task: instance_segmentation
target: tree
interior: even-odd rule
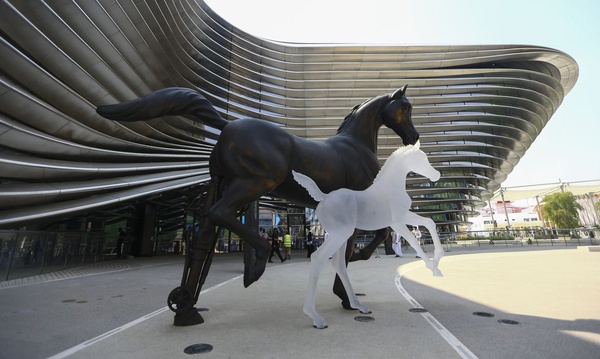
[[[578,215],[577,211],[583,209],[581,205],[576,200],[572,193],[568,192],[560,192],[549,195],[544,198],[544,204],[542,208],[544,213],[544,218],[545,218],[553,222],[557,228],[574,228],[579,227]]]

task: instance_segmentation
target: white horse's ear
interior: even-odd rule
[[[420,148],[420,142],[419,140],[415,143],[414,148],[417,150],[421,149]]]

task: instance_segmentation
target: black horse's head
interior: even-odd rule
[[[395,91],[390,97],[390,102],[385,107],[382,112],[383,124],[394,131],[398,135],[402,138],[404,145],[413,145],[419,140],[419,134],[412,122],[412,105],[405,96],[407,85]]]

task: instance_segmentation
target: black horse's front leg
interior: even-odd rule
[[[389,236],[390,229],[389,227],[377,231],[374,239],[362,249],[355,250],[354,246],[354,242],[359,230],[355,230],[355,231],[351,238],[348,239],[346,250],[346,267],[350,261],[351,262],[359,260],[368,260],[382,242]],[[342,305],[345,309],[354,310],[351,306],[341,279],[336,275],[333,287],[333,291],[342,301]]]
[[[267,191],[262,188],[260,183],[258,183],[252,179],[242,178],[234,178],[229,180],[222,195],[216,203],[210,208],[209,213],[210,220],[216,225],[228,229],[244,239],[245,243],[244,248],[244,277],[243,279],[244,287],[247,287],[259,279],[265,271],[268,258],[271,248],[268,242],[257,233],[259,232],[251,229],[240,221],[237,217],[238,210],[260,197],[259,193],[266,193]]]

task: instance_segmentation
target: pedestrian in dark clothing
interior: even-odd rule
[[[307,236],[307,258],[310,258],[313,252],[314,252],[317,250],[317,246],[314,244],[313,239],[313,235],[311,231],[310,230]]]
[[[118,236],[117,245],[116,250],[117,258],[121,258],[122,254],[122,251],[125,237],[125,233],[123,229],[122,228],[118,228],[119,233]]]
[[[285,260],[281,254],[280,249],[280,245],[282,241],[283,240],[279,237],[278,230],[274,229],[272,237],[271,251],[270,253],[268,262],[272,264],[272,258],[275,253],[277,254],[283,264]]]

